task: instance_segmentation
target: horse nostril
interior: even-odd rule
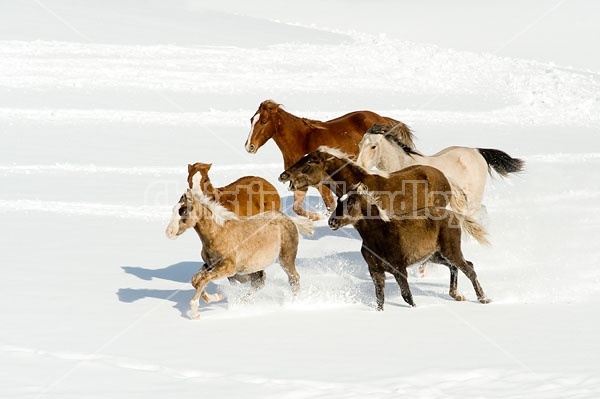
[[[255,146],[251,144],[249,147],[250,152],[254,152],[255,148]]]
[[[282,173],[281,173],[278,180],[281,182],[283,182],[289,178],[289,177],[288,173],[284,172]]]

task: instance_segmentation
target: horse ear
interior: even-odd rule
[[[189,164],[188,165],[188,174],[191,173],[192,169],[193,169],[193,165]]]
[[[207,165],[206,163],[206,171],[210,170],[211,166],[212,168],[212,163],[208,163]]]

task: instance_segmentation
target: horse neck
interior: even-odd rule
[[[204,246],[208,245],[211,242],[216,238],[223,226],[219,226],[212,218],[211,210],[208,210],[205,206],[195,202],[194,205],[195,210],[194,211],[197,218],[197,222],[193,227],[196,232],[200,238]]]
[[[390,143],[385,138],[383,139],[380,146],[381,154],[376,168],[390,172],[400,170],[413,165],[417,164],[417,161],[406,153],[402,148]]]
[[[272,137],[282,154],[284,159],[284,168],[287,169],[295,163],[305,154],[309,152],[306,147],[306,140],[304,139],[311,129],[305,124],[302,119],[291,114],[280,108],[277,111],[276,133]]]
[[[218,191],[212,184],[208,176],[209,175],[203,175],[200,183],[201,191],[206,195],[212,198],[213,199],[217,196],[218,192]]]
[[[370,175],[355,165],[344,160],[345,159],[334,158],[334,159],[326,161],[325,166],[326,172],[334,183],[335,192],[338,197],[344,195],[350,188],[352,186],[358,183],[364,182]]]

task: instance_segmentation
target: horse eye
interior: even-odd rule
[[[266,120],[262,120],[261,122],[263,125],[267,124],[268,120],[264,119]]]
[[[374,144],[371,148],[371,149],[375,149],[376,147]]]

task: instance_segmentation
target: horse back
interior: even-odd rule
[[[380,193],[380,198],[384,207],[390,210],[397,215],[403,214],[421,208],[431,206],[446,207],[451,197],[451,187],[449,182],[445,175],[438,169],[427,165],[414,165],[392,173],[387,178],[378,176],[373,178],[376,186],[375,190]]]
[[[218,189],[219,193],[217,200],[229,210],[241,216],[250,216],[269,211],[279,211],[281,204],[281,200],[278,192],[274,186],[265,179],[257,176],[244,176],[229,184]]]
[[[357,155],[359,151],[359,144],[364,134],[373,124],[393,121],[393,119],[387,118],[370,111],[355,111],[325,122],[315,121],[305,121],[311,128],[307,138],[307,153],[315,150],[320,146],[324,145],[329,147],[336,148],[350,155]]]

